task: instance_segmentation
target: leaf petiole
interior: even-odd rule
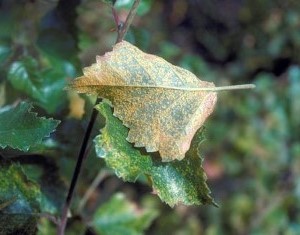
[[[256,86],[253,84],[243,84],[239,85],[226,86],[214,87],[198,88],[193,89],[196,91],[196,90],[201,91],[211,91],[215,92],[220,91],[239,90],[246,89],[254,89]]]
[[[213,92],[224,91],[235,90],[248,89],[252,89],[256,87],[254,84],[243,84],[239,85],[226,86],[214,87],[182,87],[164,86],[141,86],[140,87],[147,88],[156,88],[171,89],[175,90],[194,91],[208,91]],[[140,86],[130,86],[131,87],[138,87]]]

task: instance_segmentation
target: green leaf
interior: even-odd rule
[[[66,93],[63,89],[66,83],[65,80],[65,74],[51,69],[47,69],[41,70],[39,69],[37,61],[30,57],[24,57],[22,60],[13,62],[9,68],[8,75],[8,79],[14,88],[23,92],[32,98],[38,101],[38,105],[45,109],[47,112],[51,113],[55,112],[58,107],[63,104],[66,99]]]
[[[8,72],[8,79],[15,88],[24,92],[30,95],[34,98],[39,100],[43,100],[43,96],[34,83],[37,78],[35,72],[38,66],[37,61],[30,57],[26,57],[21,61],[17,61],[11,64],[11,65]]]
[[[106,126],[101,131],[102,134],[97,136],[95,139],[96,151],[97,155],[105,159],[107,165],[114,169],[118,177],[122,178],[126,181],[134,182],[142,172],[141,169],[149,173],[152,161],[148,156],[141,155],[139,151],[131,146],[131,144],[126,141],[126,137],[128,132],[128,129],[122,125],[120,121],[112,115],[110,107],[106,103],[102,103],[96,107],[100,112],[106,119]]]
[[[125,196],[119,193],[115,195],[107,202],[99,208],[96,212],[94,216],[91,224],[99,234],[104,235],[136,235],[143,234],[142,231],[148,228],[157,215],[157,212],[153,210],[142,210],[138,208],[132,203],[126,200]]]
[[[28,180],[21,167],[19,164],[13,164],[9,165],[5,163],[1,162],[0,165],[0,205],[5,205],[0,208],[0,234],[35,234],[36,230],[36,217],[40,210],[40,204],[41,194],[38,185],[33,182]]]
[[[202,130],[200,130],[192,142],[191,149],[188,151],[185,159],[181,161],[165,162],[161,162],[159,158],[147,155],[143,155],[128,142],[125,140],[128,133],[128,129],[122,125],[120,120],[113,116],[111,108],[105,102],[95,106],[106,119],[106,126],[101,130],[101,134],[95,138],[96,151],[98,156],[104,158],[108,166],[114,169],[117,176],[123,178],[123,180],[132,182],[136,180],[139,175],[144,174],[149,177],[152,184],[153,190],[157,193],[160,198],[171,206],[180,203],[188,205],[199,204],[214,204],[213,198],[209,195],[210,191],[206,183],[206,176],[201,165],[202,161],[198,153],[198,145],[203,139]]]
[[[9,106],[3,107],[0,111],[0,147],[4,148],[8,146],[14,148],[24,151],[28,151],[30,147],[37,144],[41,142],[43,138],[49,136],[50,133],[54,131],[57,126],[60,122],[51,118],[47,119],[43,117],[37,117],[37,114],[29,111],[32,107],[29,103],[22,102],[15,107]]]

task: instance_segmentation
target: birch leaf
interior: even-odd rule
[[[97,57],[97,62],[91,66],[84,69],[84,76],[75,79],[70,85],[70,87],[81,93],[96,94],[103,98],[109,99],[114,107],[114,115],[121,119],[124,125],[129,128],[127,140],[135,145],[135,147],[145,147],[148,152],[154,152],[159,151],[161,157],[163,161],[170,161],[176,159],[180,160],[184,158],[185,154],[190,147],[191,141],[194,135],[214,109],[217,99],[216,91],[225,88],[216,88],[213,83],[202,81],[189,71],[173,65],[161,58],[157,56],[144,53],[136,47],[125,41],[123,41],[115,45],[112,52],[108,52],[103,56]]]
[[[28,151],[31,146],[34,146],[42,142],[42,138],[50,136],[48,135],[53,132],[60,122],[59,120],[55,120],[51,118],[48,119],[44,117],[38,117],[36,113],[29,111],[32,107],[30,103],[22,102],[15,107],[9,106],[4,107],[0,109],[0,148],[5,148],[8,146],[12,148],[21,150],[22,151]]]
[[[202,159],[198,151],[199,145],[203,139],[203,132],[201,128],[193,139],[190,150],[186,154],[186,158],[181,161],[162,162],[156,157],[148,155],[143,155],[129,143],[125,139],[128,133],[128,129],[122,125],[121,121],[112,115],[112,111],[108,104],[104,103],[95,106],[106,119],[106,125],[101,131],[101,135],[98,135],[95,139],[96,154],[104,159],[107,165],[115,171],[116,175],[125,181],[134,182],[141,175],[146,175],[153,188],[153,192],[157,194],[162,200],[171,206],[181,203],[188,205],[211,204],[215,205],[214,201],[210,195],[210,191],[206,183],[206,176],[202,166]]]

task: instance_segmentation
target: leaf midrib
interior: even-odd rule
[[[86,85],[87,84],[80,86],[76,85],[76,87],[98,87],[102,86],[111,87],[122,87],[139,88],[143,88],[145,89],[150,88],[157,89],[157,88],[174,90],[191,91],[201,91],[214,92],[221,91],[234,90],[247,89],[251,89],[255,88],[255,85],[251,84],[235,85],[231,86],[211,87],[184,87],[164,86],[157,86],[149,85],[151,86],[145,85],[125,85],[127,84],[121,85],[114,85],[104,84],[106,85],[98,84],[90,84]]]

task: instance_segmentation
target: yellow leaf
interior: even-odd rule
[[[137,147],[145,147],[148,152],[152,152],[159,151],[161,157],[163,161],[170,161],[176,159],[180,160],[184,158],[185,154],[190,147],[191,141],[194,135],[214,109],[217,99],[216,90],[223,90],[215,87],[213,83],[199,80],[195,75],[186,70],[171,64],[159,57],[154,55],[144,53],[136,47],[125,41],[122,41],[114,46],[113,51],[107,53],[103,56],[97,58],[97,62],[91,66],[84,69],[84,76],[77,78],[70,84],[70,88],[75,89],[77,92],[95,94],[107,99],[111,102],[114,108],[114,115],[118,117],[129,130],[127,140],[132,143]]]

